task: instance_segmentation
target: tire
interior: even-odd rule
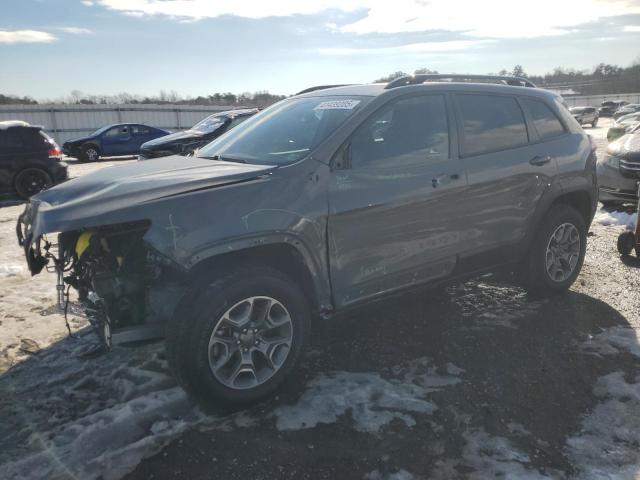
[[[619,253],[623,256],[630,256],[636,245],[634,232],[630,231],[625,231],[618,236],[617,243],[617,249]]]
[[[21,198],[27,199],[45,189],[53,184],[51,176],[43,169],[34,167],[30,167],[22,170],[15,176],[14,185],[15,190]]]
[[[598,118],[597,118],[592,122],[591,126],[592,124],[592,128],[596,128],[598,123]]]
[[[525,288],[534,295],[541,296],[548,296],[566,291],[573,284],[581,269],[584,259],[586,249],[587,229],[582,215],[573,207],[563,204],[557,204],[550,209],[540,224],[525,264],[523,275]],[[566,237],[569,246],[566,250],[557,244],[557,239]],[[574,240],[579,242],[577,246]]]
[[[95,162],[99,160],[100,155],[100,151],[98,147],[90,144],[91,145],[86,145],[82,147],[80,156],[80,160],[84,162]]]
[[[296,282],[278,270],[265,266],[241,266],[195,282],[181,301],[167,327],[166,349],[168,362],[179,384],[200,403],[206,406],[214,405],[234,409],[258,402],[272,394],[296,366],[303,350],[310,330],[310,313],[308,300]],[[290,319],[290,330],[283,322],[277,333],[256,321],[251,325],[245,324],[232,331],[231,322],[222,318],[254,318],[254,311],[267,311],[265,323],[271,323],[272,316],[278,316],[277,322]],[[245,358],[251,358],[254,373],[241,372],[234,376]],[[285,338],[290,335],[289,348],[283,343],[278,346],[267,347],[270,338]],[[260,348],[269,353],[270,367],[265,353],[259,353]],[[269,308],[267,297],[275,301]],[[259,376],[263,380],[257,384]]]

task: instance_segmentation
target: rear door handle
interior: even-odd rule
[[[537,166],[542,166],[552,161],[552,157],[548,156],[540,156],[538,155],[534,157],[528,162],[532,165]]]
[[[456,173],[452,174],[444,174],[438,175],[432,178],[432,184],[433,188],[437,188],[438,186],[446,184],[452,181],[458,180],[460,177],[460,175]]]

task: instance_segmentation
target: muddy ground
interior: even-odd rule
[[[538,301],[499,278],[483,277],[436,292],[422,291],[395,297],[316,326],[309,351],[297,373],[285,384],[276,398],[249,410],[231,413],[196,408],[169,377],[161,343],[133,349],[120,347],[105,355],[91,355],[92,335],[84,335],[84,320],[70,314],[70,325],[81,338],[67,338],[63,317],[53,309],[55,295],[53,274],[29,278],[14,238],[14,222],[21,205],[0,207],[0,439],[0,478],[57,478],[314,479],[587,478],[640,479],[640,273],[640,262],[620,259],[615,250],[616,235],[625,227],[592,225],[584,268],[574,287],[565,295]],[[96,165],[71,165],[74,175],[115,162],[109,161]],[[591,130],[602,145],[607,125]]]

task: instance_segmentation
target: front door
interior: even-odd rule
[[[131,131],[129,125],[120,125],[122,126],[113,127],[103,134],[102,141],[102,155],[106,156],[115,155],[113,156],[130,154]]]
[[[375,113],[359,127],[334,161],[330,190],[330,207],[328,231],[331,278],[335,301],[337,307],[400,288],[445,276],[453,270],[462,239],[460,233],[464,227],[458,223],[463,204],[457,200],[466,187],[466,177],[450,141],[450,120],[445,95],[419,95],[393,100]]]

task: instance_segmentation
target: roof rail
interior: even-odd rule
[[[440,81],[473,82],[477,81],[481,83],[499,83],[507,85],[537,88],[535,84],[525,78],[512,76],[477,75],[471,74],[416,74],[416,75],[400,77],[388,83],[384,89],[390,89],[402,86],[413,85],[431,81]]]
[[[315,91],[320,90],[339,87],[353,85],[351,84],[339,84],[335,85],[323,85],[310,87],[301,91],[296,93],[295,95],[299,95]]]

